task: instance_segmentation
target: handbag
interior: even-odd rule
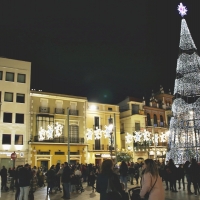
[[[155,182],[151,188],[150,191],[145,194],[144,199],[147,200],[149,199],[149,196],[151,192],[157,181],[157,178],[159,177],[157,177]]]
[[[107,199],[112,200],[123,200],[122,197],[122,195],[118,192],[114,186],[113,182],[112,181],[113,177],[109,177],[111,178],[108,178],[108,183],[106,192],[107,194]]]

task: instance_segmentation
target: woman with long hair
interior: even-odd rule
[[[121,163],[119,171],[120,175],[120,179],[123,184],[124,182],[125,188],[125,192],[127,189],[127,182],[128,168],[127,163],[126,165],[125,161],[121,161],[123,162]]]
[[[165,199],[164,194],[164,190],[161,177],[159,176],[159,172],[155,162],[151,159],[146,159],[143,166],[144,172],[141,183],[141,187],[140,196],[142,198],[144,198],[147,193],[149,193],[149,200],[163,200]]]
[[[118,196],[120,200],[120,198],[121,192],[122,194],[122,189],[118,176],[113,171],[113,164],[112,160],[108,160],[110,159],[103,161],[101,171],[98,176],[97,178],[96,185],[96,190],[99,194],[100,192],[100,200],[118,200]],[[117,191],[116,193],[116,198],[112,198],[108,196],[108,189],[110,189],[113,191]],[[117,194],[118,191],[119,194]],[[109,186],[108,184],[109,182]]]

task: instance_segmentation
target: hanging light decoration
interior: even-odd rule
[[[160,138],[160,142],[166,142],[167,141],[166,136],[166,134],[162,132],[161,131]]]
[[[55,129],[55,133],[54,137],[60,137],[62,135],[63,131],[63,125],[62,125],[57,122],[56,123],[54,129]]]
[[[159,136],[156,132],[152,138],[153,143],[156,144],[154,143],[158,144],[158,142]]]
[[[92,140],[93,133],[92,129],[87,128],[86,132],[86,136],[87,140]]]
[[[47,126],[46,135],[47,139],[53,139],[53,125],[49,125]]]
[[[135,142],[141,142],[142,133],[139,131],[137,131],[139,132],[135,131],[135,135],[133,137]]]
[[[40,128],[38,135],[38,139],[39,141],[43,141],[45,139],[46,131],[46,130],[41,127]]]
[[[111,136],[111,134],[110,134],[112,131],[112,127],[110,126],[106,126],[105,124],[104,128],[105,126],[105,130],[103,130],[104,136],[106,138],[110,138]]]
[[[151,133],[149,131],[145,131],[147,130],[145,129],[142,134],[143,136],[143,141],[150,141],[150,137]]]
[[[97,140],[101,139],[102,135],[102,130],[97,128],[94,132],[94,139]]]
[[[127,132],[127,136],[126,134],[125,139],[126,144],[134,143],[133,142],[133,137],[135,137]]]

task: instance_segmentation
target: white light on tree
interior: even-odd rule
[[[127,134],[125,137],[125,141],[127,145],[128,144],[133,143],[133,138],[134,136],[128,133]]]
[[[60,137],[62,135],[63,129],[63,125],[62,125],[57,122],[56,123],[54,128],[55,130],[55,135],[53,136],[58,137]]]
[[[135,131],[135,135],[133,137],[135,142],[141,142],[142,133],[140,132]]]
[[[178,4],[178,8],[179,14],[183,17],[185,15],[186,15],[188,10],[187,9],[185,5],[184,7],[182,3],[181,2],[179,6]]]
[[[94,132],[94,136],[96,141],[97,140],[101,139],[102,135],[102,130],[101,129],[96,129]]]
[[[166,156],[166,159],[173,159],[175,164],[181,164],[192,159],[190,158],[195,158],[200,162],[199,146],[200,148],[200,134],[199,136],[200,128],[200,100],[199,96],[200,92],[200,72],[199,68],[200,64],[200,59],[198,55],[197,50],[191,35],[185,19],[182,19],[181,25],[180,42],[179,44],[180,52],[177,62],[177,67],[176,71],[177,75],[175,81],[174,91],[175,99],[173,103],[172,108],[173,116],[170,121],[169,147],[169,151]],[[183,16],[185,15],[187,10],[184,6],[180,4],[179,13]]]
[[[92,140],[93,133],[92,129],[88,129],[88,127],[86,131],[86,136],[87,140]]]

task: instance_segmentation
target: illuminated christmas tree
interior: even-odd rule
[[[177,61],[176,76],[174,90],[175,99],[172,105],[172,109],[173,115],[170,122],[169,147],[169,152],[167,153],[166,160],[173,159],[175,164],[181,164],[190,159],[195,157],[199,162],[200,158],[200,118],[200,59],[195,45],[189,30],[185,19],[182,19],[181,26],[180,41],[179,45],[180,53]],[[185,6],[181,3],[178,7],[179,12],[182,17],[186,14],[187,10]]]

